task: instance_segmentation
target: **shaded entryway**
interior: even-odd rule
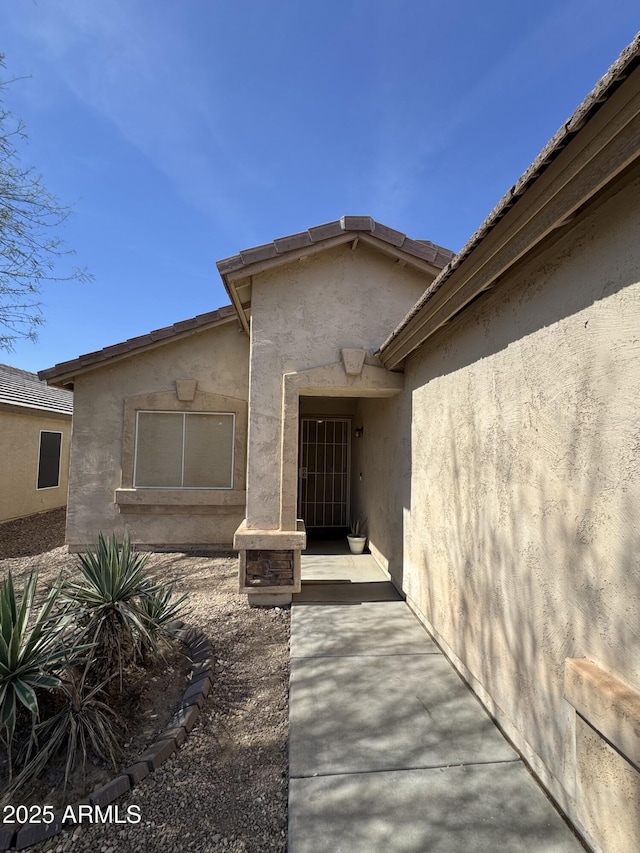
[[[357,603],[377,601],[399,601],[401,597],[385,573],[378,565],[371,554],[351,555],[346,548],[347,553],[303,553],[301,560],[302,591],[293,595],[293,602],[342,602]],[[337,546],[341,541],[329,540]]]
[[[302,416],[300,423],[300,441],[298,479],[298,515],[304,522],[308,533],[338,530],[348,528],[350,521],[351,499],[351,418],[331,416]]]

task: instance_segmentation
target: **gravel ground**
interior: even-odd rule
[[[215,683],[198,723],[181,749],[159,769],[118,801],[121,820],[134,813],[129,806],[139,808],[140,823],[82,825],[31,849],[37,853],[48,851],[85,853],[133,853],[187,851],[245,853],[287,850],[289,610],[250,609],[238,594],[236,557],[171,553],[150,555],[149,566],[155,575],[177,581],[178,591],[190,592],[189,623],[200,628],[211,640],[216,660]],[[0,579],[11,569],[16,580],[36,568],[43,583],[51,582],[60,570],[71,571],[74,559],[63,546],[64,514],[58,511],[0,526]]]

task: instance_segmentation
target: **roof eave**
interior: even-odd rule
[[[177,323],[172,326],[152,331],[145,335],[139,336],[92,353],[82,355],[75,359],[61,363],[38,372],[38,377],[53,386],[72,390],[77,377],[97,369],[113,365],[140,353],[147,352],[169,343],[178,341],[215,327],[237,321],[237,317],[231,306],[226,306],[221,309]],[[209,320],[202,320],[216,314]]]
[[[74,412],[65,409],[55,408],[51,408],[31,404],[21,403],[4,400],[0,400],[0,410],[7,412],[12,412],[24,414],[27,413],[42,417],[50,417],[54,419],[71,419]]]

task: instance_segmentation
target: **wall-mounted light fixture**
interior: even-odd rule
[[[354,433],[356,438],[361,438],[363,435],[364,430],[362,426],[360,427],[355,428]]]

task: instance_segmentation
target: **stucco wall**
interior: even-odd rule
[[[5,521],[61,507],[67,503],[68,474],[71,437],[71,417],[50,415],[33,410],[0,409],[0,445],[2,452],[0,499],[0,521]],[[38,466],[41,430],[62,432],[60,479],[59,487],[37,489]]]
[[[73,550],[95,542],[99,531],[121,533],[128,527],[135,542],[145,545],[230,545],[235,530],[245,514],[246,404],[248,393],[248,342],[234,321],[195,334],[77,377],[74,396],[75,408],[67,529],[67,541]],[[218,407],[221,396],[227,398],[225,410],[233,404],[238,410],[236,429],[236,474],[233,493],[218,491],[215,496],[183,490],[165,490],[161,496],[153,490],[131,490],[132,449],[135,408],[170,408],[186,411],[223,410]],[[177,401],[176,382],[184,379],[197,380],[197,392],[193,401]],[[210,505],[218,497],[224,504]]]
[[[563,696],[565,659],[586,657],[640,691],[640,295],[640,186],[638,180],[582,221],[556,245],[500,285],[407,362],[404,391],[411,396],[411,493],[405,516],[404,590],[473,683],[565,808],[607,853],[636,851],[640,832],[640,778],[636,769],[587,725],[588,734]]]
[[[342,348],[375,350],[423,292],[431,279],[409,268],[400,268],[393,259],[365,245],[353,251],[350,245],[343,245],[254,276],[252,286],[251,388],[250,393],[251,420],[249,431],[249,487],[246,524],[255,529],[278,530],[280,503],[280,457],[283,389],[282,374],[340,362]]]
[[[410,500],[410,395],[404,394],[388,399],[359,399],[356,417],[357,425],[363,427],[363,436],[353,441],[353,506],[360,517],[366,519],[366,529],[369,540],[368,545],[375,558],[390,574],[398,587],[402,588],[403,554],[403,519]]]
[[[354,418],[358,400],[350,398],[301,397],[299,401],[299,412],[301,416],[345,416]]]

